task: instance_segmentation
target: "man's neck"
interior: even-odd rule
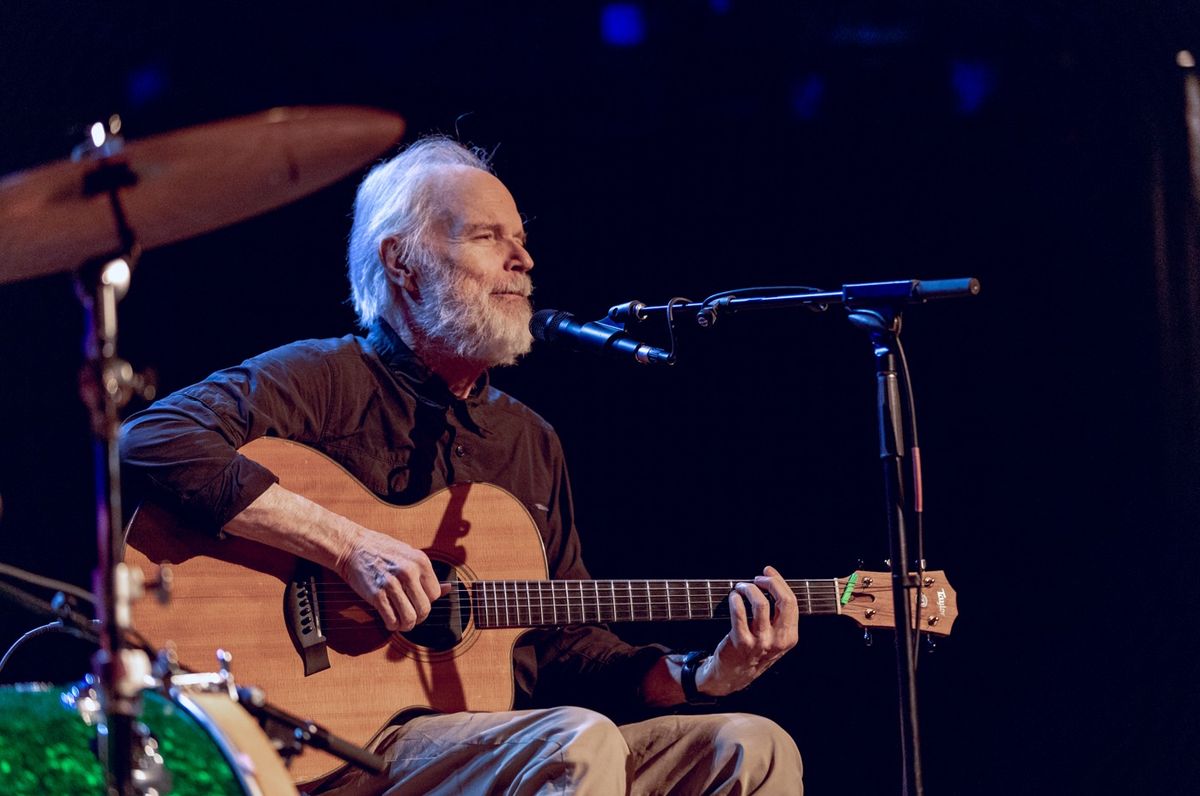
[[[398,318],[387,318],[389,323],[404,343],[432,373],[442,379],[451,394],[461,399],[467,398],[480,377],[487,369],[487,363],[462,358],[444,351],[440,345],[412,328]]]

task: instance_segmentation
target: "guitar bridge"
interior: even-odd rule
[[[284,613],[287,629],[296,650],[302,659],[305,677],[330,668],[327,647],[327,640],[321,629],[320,614],[318,609],[316,567],[310,563],[305,562],[298,566],[284,593]]]

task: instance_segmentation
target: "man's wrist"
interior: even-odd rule
[[[702,692],[697,678],[700,673],[700,669],[711,661],[711,654],[705,651],[692,651],[684,655],[680,667],[680,683],[686,703],[695,705],[712,704],[716,701],[713,696]]]

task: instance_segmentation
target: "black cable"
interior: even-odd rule
[[[59,618],[53,622],[32,629],[24,634],[14,642],[0,659],[0,671],[1,673],[11,658],[22,645],[36,637],[54,632],[62,632],[82,640],[96,642],[97,638],[89,635],[76,628],[68,626]],[[98,626],[98,620],[92,620],[93,624]]]
[[[718,299],[729,296],[769,294],[785,294],[791,292],[824,292],[819,288],[808,286],[759,286],[723,291],[712,295],[704,299],[700,304],[705,305]],[[825,305],[816,305],[822,307]]]
[[[670,345],[669,346],[669,354],[673,363],[676,352],[675,325],[673,311],[676,302],[684,304],[690,303],[690,299],[679,297],[674,297],[669,300],[666,305],[666,321],[668,329]]]
[[[923,485],[918,485],[918,475],[920,471],[919,452],[919,442],[917,426],[914,395],[907,358],[898,334],[893,337],[900,366],[900,376],[904,394],[904,416],[906,421],[909,444],[910,472],[911,487],[910,492],[910,504],[914,521],[917,549],[918,570],[916,596],[916,614],[919,619],[925,566],[923,515],[923,504],[918,511],[917,497],[919,488],[923,490]],[[921,628],[919,620],[913,637],[914,670],[919,660],[919,649]]]

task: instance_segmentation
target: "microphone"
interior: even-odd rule
[[[587,350],[592,352],[632,358],[640,364],[658,363],[673,364],[674,360],[669,352],[637,341],[629,337],[623,328],[599,321],[579,323],[571,313],[546,308],[533,314],[529,326],[530,331],[535,340],[546,343],[570,346],[576,350]]]

